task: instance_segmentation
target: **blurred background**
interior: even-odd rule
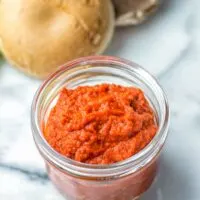
[[[122,57],[133,61],[144,67],[150,72],[156,76],[165,90],[169,99],[171,110],[171,123],[169,136],[161,160],[161,166],[159,174],[151,189],[140,199],[145,200],[200,200],[200,159],[199,155],[200,149],[200,55],[200,1],[196,0],[185,1],[181,0],[163,0],[162,4],[158,11],[141,25],[116,28],[112,41],[104,54],[112,55]],[[53,187],[47,177],[42,160],[39,155],[33,143],[30,125],[30,107],[33,95],[42,81],[29,77],[13,68],[6,62],[3,59],[0,64],[0,199],[9,200],[16,198],[22,200],[33,199],[44,200],[63,199]]]

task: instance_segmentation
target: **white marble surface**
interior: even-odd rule
[[[156,182],[146,194],[140,199],[145,200],[200,200],[200,55],[200,0],[164,0],[164,4],[156,16],[144,24],[136,28],[132,27],[117,30],[110,48],[107,50],[107,54],[115,55],[127,58],[140,64],[157,76],[167,93],[171,107],[171,127],[168,139],[162,155],[160,172]],[[40,82],[29,78],[3,63],[0,67],[0,199],[5,200],[19,199],[20,200],[54,200],[52,199],[62,200],[62,197],[56,191],[47,177],[44,167],[43,162],[36,149],[33,142],[30,127],[30,106],[34,92],[35,92]]]

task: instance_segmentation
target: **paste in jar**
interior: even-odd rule
[[[134,87],[128,87],[111,84],[100,84],[102,85],[88,86],[81,86],[74,89],[69,89],[65,88],[61,91],[57,102],[50,112],[44,131],[44,136],[49,144],[59,153],[71,159],[85,163],[94,164],[112,164],[127,159],[140,151],[152,140],[155,135],[158,128],[156,123],[154,114],[142,90]]]

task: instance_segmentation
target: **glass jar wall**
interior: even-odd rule
[[[155,79],[151,75],[138,65],[132,62],[118,58],[105,56],[93,56],[78,59],[68,63],[61,68],[47,79],[38,90],[33,101],[32,108],[32,129],[35,142],[38,149],[45,161],[49,177],[62,194],[69,200],[103,200],[107,199],[114,200],[131,200],[137,198],[150,187],[157,173],[158,159],[167,135],[169,122],[169,112],[168,105],[165,94]],[[150,143],[141,151],[128,159],[118,163],[107,165],[93,165],[77,162],[61,155],[51,148],[43,136],[42,131],[50,110],[55,104],[60,91],[63,87],[72,88],[82,85],[94,85],[102,83],[113,83],[128,86],[132,86],[141,88],[153,109],[159,129],[156,135]]]

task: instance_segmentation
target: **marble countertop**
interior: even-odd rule
[[[106,53],[111,55],[115,55],[126,58],[138,63],[143,66],[157,77],[162,85],[165,89],[171,106],[171,125],[168,139],[161,157],[161,165],[159,174],[155,183],[151,188],[141,199],[146,200],[200,200],[200,55],[200,2],[197,0],[186,1],[178,0],[165,0],[163,5],[157,14],[144,24],[137,27],[130,27],[122,29],[117,29],[112,43]],[[48,178],[44,169],[43,161],[37,151],[33,142],[30,126],[30,105],[34,94],[41,81],[34,80],[20,73],[5,63],[1,63],[0,68],[0,179],[0,199],[5,200],[19,199],[20,200],[49,200],[53,199],[62,200],[62,198],[54,188]]]

